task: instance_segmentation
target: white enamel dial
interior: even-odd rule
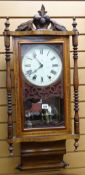
[[[62,63],[60,58],[56,50],[50,44],[50,46],[46,44],[34,44],[36,45],[31,45],[31,47],[26,53],[23,57],[22,60],[22,71],[26,80],[30,83],[34,85],[42,87],[51,85],[51,84],[55,82],[59,79],[62,69]]]

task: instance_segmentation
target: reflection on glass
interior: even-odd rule
[[[64,126],[64,109],[63,98],[61,98],[56,96],[52,96],[50,97],[46,100],[40,99],[36,99],[30,98],[32,99],[27,99],[25,102],[25,128],[37,128],[54,127],[59,127]]]

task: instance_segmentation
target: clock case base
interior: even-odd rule
[[[33,170],[31,171],[40,170],[38,171],[43,170],[49,170],[50,172],[50,169],[58,169],[66,167],[68,165],[63,161],[63,157],[66,152],[66,140],[61,140],[63,141],[59,141],[47,142],[48,143],[44,142],[22,142],[21,145],[21,162],[19,166],[17,168],[22,171],[25,170]]]

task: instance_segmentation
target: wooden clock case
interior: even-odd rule
[[[70,138],[75,138],[75,149],[78,145],[79,133],[79,126],[78,103],[78,75],[77,62],[78,56],[77,52],[78,40],[78,32],[76,28],[76,22],[74,17],[73,22],[73,31],[67,31],[65,27],[61,26],[50,19],[50,17],[46,15],[45,7],[42,5],[41,10],[38,12],[40,17],[34,16],[33,20],[27,22],[22,24],[18,27],[16,31],[9,31],[9,19],[7,18],[5,25],[6,27],[4,32],[5,40],[6,55],[7,81],[7,88],[8,110],[8,137],[9,149],[12,154],[13,147],[12,146],[14,141],[20,142],[21,152],[21,161],[18,167],[21,170],[46,170],[63,168],[68,165],[63,161],[63,156],[66,152],[66,140]],[[28,89],[28,96],[32,95],[33,97],[42,95],[47,97],[50,93],[50,89],[54,95],[58,93],[63,92],[64,100],[64,126],[55,127],[35,128],[24,128],[24,118],[23,95],[23,81],[20,64],[21,54],[21,44],[44,44],[48,44],[56,45],[60,44],[62,46],[63,68],[63,85],[60,80],[59,88],[56,84],[52,86],[52,88],[41,90],[36,87],[33,87],[30,85],[24,87]],[[10,71],[10,36],[13,40],[13,52],[14,64],[15,86],[15,98],[16,114],[15,112],[16,120],[16,137],[13,136],[13,130],[12,107],[12,99],[11,101],[12,95],[11,80]],[[74,119],[74,135],[72,135],[71,116],[71,109],[70,74],[70,48],[69,46],[70,36],[72,36],[73,42],[73,47],[74,69],[74,107],[75,105],[74,112],[75,112]],[[50,30],[49,25],[51,25]],[[63,86],[63,91],[62,89]]]

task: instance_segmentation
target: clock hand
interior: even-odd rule
[[[39,65],[43,65],[42,64],[38,59],[36,56],[38,55],[34,54],[35,61],[36,59],[39,64]]]
[[[42,63],[40,66],[31,73],[31,76],[34,72],[35,73],[44,66],[43,65]]]
[[[36,57],[36,59],[41,66],[42,66],[42,64]]]

